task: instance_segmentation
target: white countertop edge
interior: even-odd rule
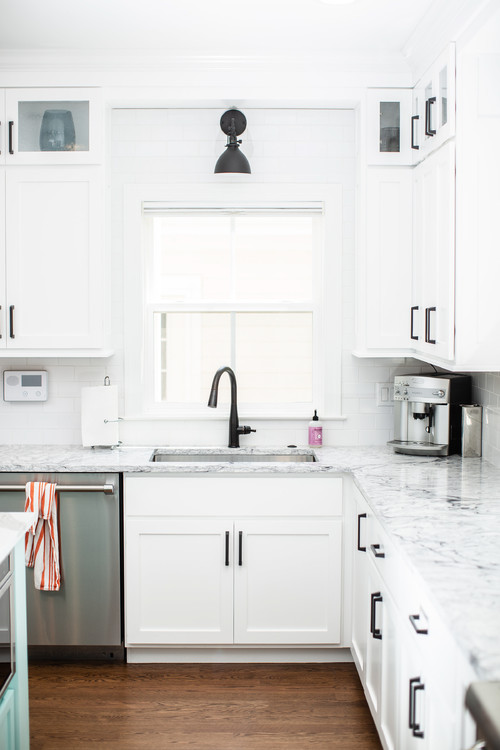
[[[0,512],[0,562],[7,557],[35,520],[35,514],[23,512]]]

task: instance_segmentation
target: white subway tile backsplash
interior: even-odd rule
[[[473,388],[473,402],[483,405],[483,457],[497,466],[500,466],[500,373],[474,373],[472,376]]]

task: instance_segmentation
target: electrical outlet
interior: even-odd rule
[[[376,406],[392,406],[394,402],[394,383],[376,383]]]

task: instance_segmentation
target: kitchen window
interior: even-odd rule
[[[170,201],[162,198],[163,189],[153,188],[138,199],[141,188],[131,188],[133,209],[126,217],[140,219],[140,253],[128,242],[126,278],[133,293],[126,298],[135,300],[140,289],[141,304],[135,308],[141,319],[141,328],[127,337],[127,410],[165,417],[207,417],[206,404],[213,375],[219,366],[228,365],[235,370],[238,382],[238,399],[240,415],[273,418],[301,418],[310,416],[312,408],[336,410],[340,393],[331,364],[337,360],[328,351],[328,331],[332,332],[332,305],[327,303],[326,269],[338,264],[339,247],[330,236],[328,246],[333,256],[327,260],[327,226],[336,210],[325,200],[331,189],[321,188],[322,200],[310,200],[310,185],[292,191],[286,186],[224,185],[193,187],[190,192],[183,186],[171,191]],[[229,381],[222,380],[219,402],[229,402]],[[131,352],[143,351],[141,368]],[[138,226],[131,234],[139,239]],[[333,281],[328,300],[336,286]]]

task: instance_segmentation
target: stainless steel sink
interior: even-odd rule
[[[191,451],[183,453],[178,453],[165,449],[155,449],[150,460],[154,462],[203,463],[245,463],[250,462],[254,463],[283,462],[316,462],[315,455],[311,452],[282,453],[278,452],[273,453],[237,452],[238,448],[233,452],[201,452]]]

